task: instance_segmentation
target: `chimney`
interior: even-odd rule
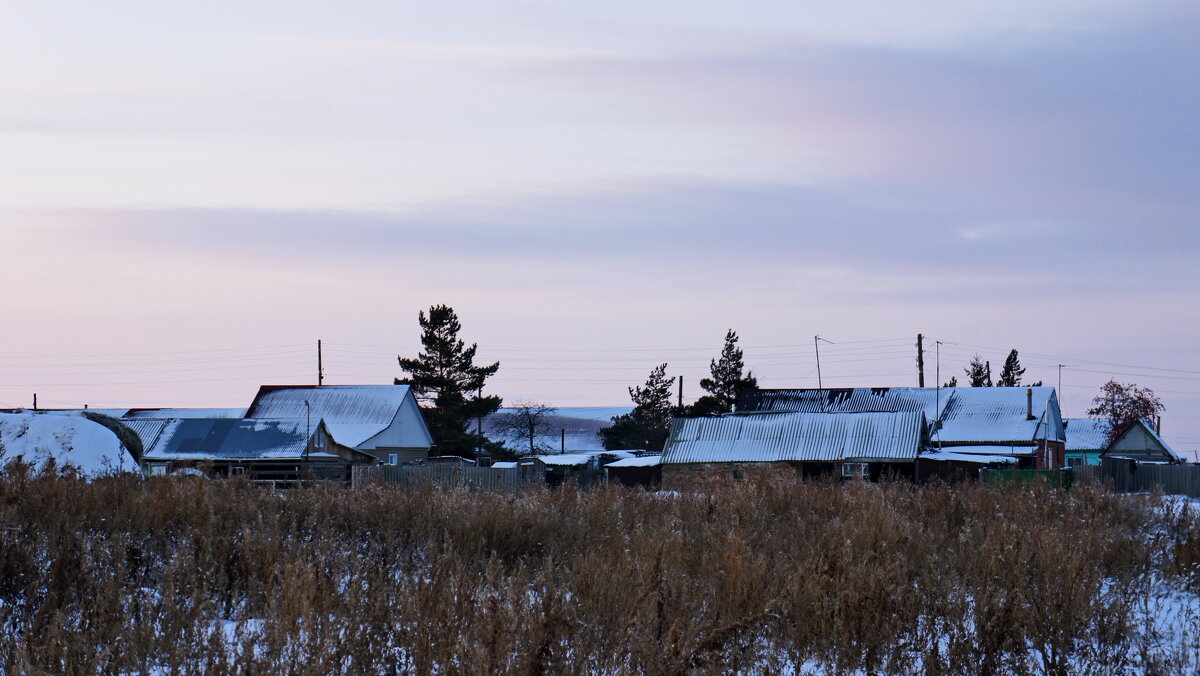
[[[1033,392],[1032,388],[1027,388],[1027,420],[1034,420],[1035,418],[1033,411]]]
[[[1155,423],[1155,433],[1161,436],[1161,416],[1156,416]]]

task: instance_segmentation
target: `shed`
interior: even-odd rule
[[[1141,463],[1168,463],[1177,464],[1183,462],[1182,458],[1163,440],[1153,426],[1141,419],[1131,425],[1112,442],[1102,454],[1102,458],[1125,459]]]
[[[603,468],[608,464],[623,459],[635,457],[632,451],[616,450],[612,451],[604,450],[578,453],[538,455],[534,457],[545,465],[546,483],[554,487],[571,480],[581,485],[590,485],[601,482],[604,477]]]
[[[322,420],[328,433],[339,443],[372,455],[381,463],[395,464],[428,458],[433,441],[418,404],[409,385],[354,385],[350,386],[262,386],[246,413],[246,418],[298,422]]]
[[[630,487],[657,488],[662,484],[662,455],[655,454],[622,459],[608,464],[604,467],[608,482]]]

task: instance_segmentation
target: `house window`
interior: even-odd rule
[[[395,453],[388,454],[388,465],[399,465],[399,454]]]
[[[245,473],[245,467],[241,466],[235,466],[231,468],[231,476],[243,476]]]
[[[148,463],[148,476],[157,476],[166,475],[168,468],[168,463]]]
[[[862,462],[845,462],[842,466],[842,477],[864,477],[869,474],[868,463]]]

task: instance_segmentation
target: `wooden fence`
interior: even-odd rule
[[[544,471],[538,465],[524,465],[513,468],[480,467],[456,464],[435,464],[431,465],[402,465],[360,466],[354,468],[353,485],[357,487],[377,483],[395,483],[426,482],[454,486],[461,486],[492,490],[512,489],[545,483]]]
[[[1136,463],[1130,460],[1104,458],[1099,466],[1084,466],[1073,468],[1076,482],[1096,481],[1110,485],[1116,492],[1151,492],[1158,490],[1164,493],[1200,497],[1200,465],[1177,465]]]

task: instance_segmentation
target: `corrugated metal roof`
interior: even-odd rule
[[[717,418],[677,418],[663,454],[662,464],[722,462],[834,461],[848,459],[913,460],[921,448],[924,440],[925,416],[919,411],[900,412],[835,413],[812,413],[806,412],[730,415]]]
[[[367,386],[263,386],[246,413],[247,419],[306,420],[311,410],[311,421],[324,420],[328,431],[340,444],[357,447],[389,427],[411,392],[408,385]],[[410,434],[417,433],[416,429],[404,431]],[[422,445],[419,439],[411,445]]]
[[[1032,445],[991,445],[987,444],[971,445],[954,445],[948,446],[943,443],[942,450],[964,455],[976,455],[1019,456],[1033,456],[1037,451],[1037,447]],[[931,447],[937,447],[936,441],[930,440]]]
[[[246,408],[137,408],[130,409],[121,417],[128,420],[145,419],[173,419],[196,418],[240,418],[245,416]]]
[[[1107,447],[1107,435],[1109,423],[1105,420],[1088,418],[1066,419],[1068,424],[1066,428],[1066,450],[1078,452],[1085,451],[1101,451]]]
[[[138,436],[142,443],[143,449],[143,455],[153,447],[162,431],[170,421],[163,419],[122,419],[121,423],[132,430]]]
[[[941,428],[934,434],[944,443],[961,443],[968,444],[1029,442],[1042,436],[1062,437],[1057,422],[1042,428],[1046,418],[1059,416],[1053,387],[960,387],[956,388],[880,388],[760,390],[749,392],[739,401],[739,410],[758,411],[845,412],[872,412],[922,411],[929,421],[941,421]],[[1033,421],[1027,417],[1029,388],[1033,391]]]
[[[153,446],[145,449],[145,458],[153,460],[186,460],[277,459],[301,459],[308,444],[309,428],[304,421],[249,419],[173,419],[159,422],[164,423]],[[314,433],[320,421],[316,420],[310,427]]]
[[[921,455],[918,457],[923,460],[965,462],[980,464],[1014,464],[1018,462],[1018,458],[1010,455],[983,455],[949,452],[935,452]]]
[[[306,401],[311,405],[311,416],[313,420],[322,419],[331,424],[376,424],[384,427],[392,422],[409,392],[409,385],[382,385],[373,386],[263,386],[246,413],[246,418],[260,418],[278,420],[305,420],[309,413]]]

